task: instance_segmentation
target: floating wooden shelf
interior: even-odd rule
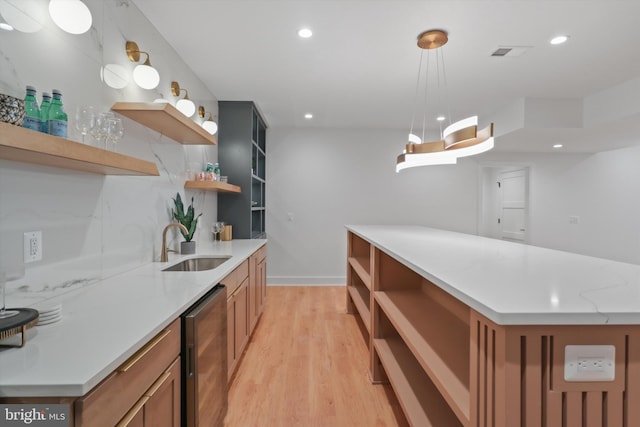
[[[241,193],[241,187],[227,183],[215,181],[186,181],[184,186],[185,188],[201,190],[231,193]]]
[[[4,123],[0,123],[0,158],[13,161],[36,164],[99,174],[108,175],[143,175],[160,176],[155,163],[131,157],[73,141]]]
[[[180,143],[187,145],[209,145],[217,143],[216,137],[210,134],[198,124],[178,111],[173,105],[166,103],[122,102],[117,102],[112,106],[112,110],[164,135]]]

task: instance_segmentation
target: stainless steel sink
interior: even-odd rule
[[[164,269],[161,271],[202,271],[211,270],[219,266],[225,262],[231,257],[226,256],[224,257],[202,257],[187,259],[180,262]]]

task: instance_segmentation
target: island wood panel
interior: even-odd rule
[[[62,138],[4,123],[0,123],[0,158],[13,161],[106,175],[159,176],[158,168],[154,163]]]
[[[433,384],[404,342],[399,336],[394,338],[374,339],[374,348],[378,355],[407,419],[412,426],[421,427],[439,427],[443,426],[452,427],[467,425],[460,422],[444,400],[438,390]]]
[[[469,325],[458,318],[450,309],[437,303],[425,293],[420,290],[414,291],[379,291],[374,293],[375,300],[404,341],[411,352],[463,425],[468,424],[470,413],[469,378]]]
[[[217,143],[216,137],[210,134],[197,123],[180,112],[172,105],[168,103],[126,102],[117,102],[112,106],[112,110],[166,136],[182,144],[197,145],[212,145]]]
[[[564,325],[498,326],[472,310],[471,319],[471,377],[470,394],[478,397],[471,400],[471,425],[481,427],[541,426],[618,427],[635,427],[640,425],[640,354],[640,326],[606,325]],[[614,381],[564,382],[564,347],[570,345],[594,345],[605,344],[614,345],[616,349],[616,372]]]

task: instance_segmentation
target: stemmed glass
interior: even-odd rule
[[[122,122],[120,118],[110,117],[112,118],[107,118],[106,123],[106,136],[107,140],[112,142],[114,147],[113,151],[116,152],[116,144],[124,135],[124,128]]]
[[[214,241],[218,241],[220,232],[223,231],[225,224],[224,222],[215,222],[212,227],[212,231],[214,234]]]
[[[85,137],[88,132],[93,129],[96,123],[96,117],[92,106],[80,106],[76,108],[75,119],[75,127],[82,135],[82,143],[85,144]]]
[[[104,140],[105,144],[105,148],[106,150],[107,126],[107,120],[114,117],[114,114],[110,112],[104,112],[97,116],[95,121],[95,125],[90,131],[92,137],[99,141]]]

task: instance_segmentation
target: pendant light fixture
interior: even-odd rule
[[[181,91],[185,91],[185,98],[179,99],[176,103],[176,108],[183,114],[188,117],[193,116],[196,110],[195,104],[189,99],[187,90],[180,87],[177,81],[173,81],[171,84],[171,92],[174,97],[179,97]]]
[[[431,142],[423,142],[427,123],[427,109],[429,78],[429,62],[431,50],[435,52],[436,59],[437,85],[439,89],[443,89],[446,95],[446,78],[442,48],[448,41],[448,34],[441,30],[430,30],[419,34],[417,45],[422,50],[419,64],[413,115],[408,140],[405,149],[397,158],[396,167],[396,172],[412,167],[431,165],[450,164],[456,164],[457,158],[475,155],[489,150],[494,147],[493,132],[493,123],[483,129],[478,130],[478,117],[474,116],[451,124],[451,114],[449,110],[449,124],[440,135],[440,140]],[[414,126],[421,74],[424,51],[427,52],[426,68],[424,86],[424,110],[422,139],[414,133]],[[437,119],[440,123],[447,118],[439,115]],[[441,75],[443,84],[441,88]]]
[[[208,117],[207,120],[203,121],[201,125],[206,131],[212,135],[213,135],[217,132],[218,128],[218,127],[217,123],[212,120],[212,116],[210,112]],[[207,112],[206,112],[204,107],[199,105],[198,110],[198,117],[204,119]]]
[[[140,53],[147,55],[147,57],[144,63],[138,65],[134,68],[133,75],[134,82],[141,88],[149,90],[156,88],[161,80],[158,72],[150,63],[150,56],[148,52],[140,51],[137,44],[132,41],[126,41],[126,52],[128,57],[131,62],[140,62]]]

